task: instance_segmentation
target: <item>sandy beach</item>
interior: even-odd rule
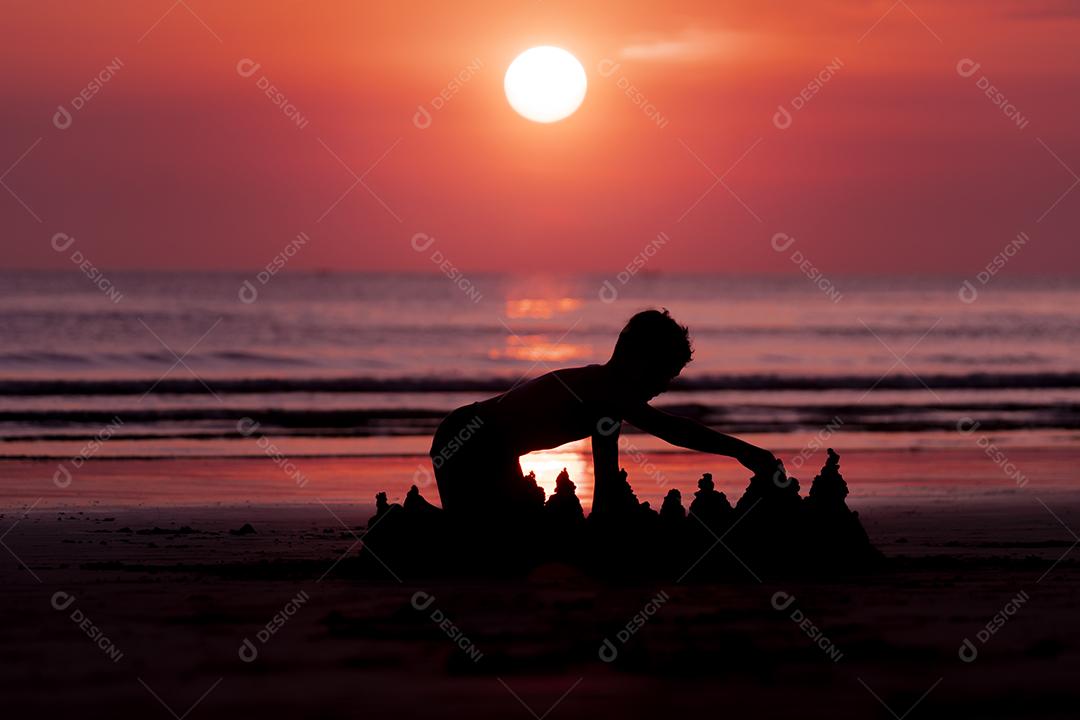
[[[888,717],[918,705],[920,717],[1068,717],[1079,696],[1070,677],[1080,633],[1071,599],[1080,584],[1072,527],[1080,526],[1080,494],[1051,482],[975,492],[995,466],[968,461],[968,481],[944,485],[929,475],[931,466],[951,474],[963,461],[946,453],[892,453],[895,467],[904,459],[914,479],[908,483],[890,482],[889,454],[852,455],[844,470],[853,491],[850,501],[889,563],[869,576],[789,580],[751,572],[730,582],[660,579],[611,585],[565,566],[547,565],[518,580],[403,577],[392,569],[362,573],[356,560],[370,507],[331,482],[348,475],[344,461],[307,462],[321,495],[303,498],[268,471],[267,461],[174,462],[103,461],[76,479],[94,488],[95,503],[47,498],[3,511],[5,604],[3,696],[13,711],[83,712],[89,701],[100,714],[180,715],[198,703],[200,716],[316,717],[338,715],[344,706],[404,717],[450,717],[466,712],[479,717],[589,717],[601,713],[735,712],[769,717],[797,709],[808,717]],[[8,497],[23,497],[33,478],[48,478],[49,463],[5,463]],[[1053,479],[1052,466],[1065,473],[1075,454],[1030,451],[1015,461]],[[409,467],[412,459],[367,461],[364,484],[373,486]],[[255,499],[240,504],[228,478],[264,478]],[[151,494],[134,503],[122,488],[137,481]],[[190,503],[194,490],[205,493],[218,482],[214,502]],[[861,483],[858,475],[868,466],[878,467],[877,483]]]

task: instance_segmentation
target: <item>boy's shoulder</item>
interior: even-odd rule
[[[619,389],[611,372],[606,366],[598,364],[592,364],[584,366],[568,367],[547,373],[577,392],[598,401],[605,401],[618,397]]]
[[[589,364],[591,365],[566,367],[551,371],[546,375],[555,376],[564,380],[572,378],[600,382],[604,382],[608,380],[608,372],[604,365],[596,364]]]

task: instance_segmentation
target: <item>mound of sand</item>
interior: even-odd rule
[[[755,475],[734,507],[714,485],[711,474],[703,474],[687,513],[678,490],[670,490],[658,512],[637,500],[624,469],[605,509],[586,517],[566,469],[559,474],[554,494],[544,502],[542,489],[534,512],[493,519],[482,527],[461,524],[423,498],[416,486],[412,486],[402,505],[388,503],[385,492],[376,496],[376,513],[367,524],[361,566],[376,572],[389,566],[401,575],[453,574],[473,571],[518,574],[550,561],[574,564],[594,574],[708,578],[724,576],[863,571],[872,568],[882,560],[863,528],[857,514],[846,507],[847,485],[839,471],[839,455],[829,448],[827,461],[804,499],[797,479],[787,476],[781,463],[772,473]]]

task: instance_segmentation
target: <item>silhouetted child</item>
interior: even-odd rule
[[[441,424],[435,434],[431,455],[443,507],[451,517],[471,517],[478,521],[533,516],[543,508],[543,491],[521,473],[519,456],[591,436],[595,479],[593,513],[619,503],[618,437],[623,421],[668,442],[695,451],[733,457],[755,473],[773,472],[777,462],[772,453],[688,419],[652,407],[648,402],[665,390],[692,358],[688,329],[678,324],[666,310],[647,310],[633,316],[619,335],[613,354],[605,364],[555,370],[490,399],[454,410]]]

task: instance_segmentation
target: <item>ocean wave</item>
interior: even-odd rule
[[[137,364],[170,366],[175,362],[176,356],[166,348],[148,351],[114,352],[91,352],[75,353],[40,350],[32,351],[0,352],[0,366],[69,367],[117,366],[122,367]],[[302,367],[316,365],[310,359],[294,355],[243,350],[224,350],[205,353],[193,353],[185,358],[189,363],[195,359],[247,367],[290,366]]]
[[[22,352],[0,353],[0,366],[9,365],[29,365],[84,366],[92,364],[85,354],[69,353],[50,351],[28,351]]]
[[[81,409],[0,411],[0,443],[34,440],[91,439],[108,425],[111,439],[205,439],[245,437],[243,430],[257,429],[260,434],[319,437],[430,435],[447,412],[445,408],[276,409],[210,406],[206,407],[123,410]],[[780,433],[821,429],[830,425],[845,432],[892,432],[957,431],[961,422],[967,427],[977,424],[981,433],[1023,429],[1080,429],[1080,403],[1041,404],[1024,402],[970,401],[911,405],[891,403],[744,404],[660,403],[660,408],[733,433]]]
[[[218,394],[320,393],[397,393],[502,392],[513,386],[521,378],[492,376],[479,378],[391,377],[202,378],[183,377],[128,379],[0,379],[0,394],[14,396],[142,395],[152,389],[157,394],[207,394],[207,385]],[[883,377],[864,375],[801,376],[762,374],[732,375],[709,375],[677,380],[670,389],[680,391],[728,391],[905,390],[1056,389],[1080,388],[1080,372],[996,373],[981,373],[963,374],[890,375]]]

